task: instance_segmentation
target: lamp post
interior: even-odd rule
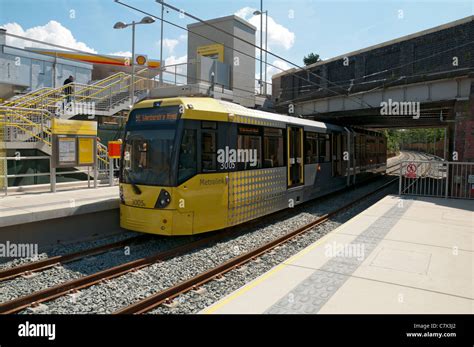
[[[161,4],[161,28],[160,33],[161,31],[160,48],[160,70],[159,79],[161,85],[163,82],[163,29],[164,5],[164,1],[162,0],[156,0],[157,3]]]
[[[260,86],[260,94],[262,91],[262,72],[263,48],[263,18],[261,15],[260,19],[260,78],[259,82]],[[261,0],[260,3],[260,11],[256,11],[255,10],[254,15],[260,15],[263,13],[263,0]]]
[[[253,12],[254,15],[260,15],[261,17],[261,29],[262,27],[262,22],[263,14],[265,14],[265,70],[263,86],[264,86],[264,93],[266,96],[267,92],[267,53],[268,31],[268,10],[262,11],[257,11],[259,10]],[[260,65],[260,81],[262,84],[262,48],[263,44],[262,39],[262,29],[261,32],[261,44]]]
[[[140,22],[131,21],[133,22],[127,24],[125,23],[120,21],[116,23],[113,27],[115,29],[124,29],[130,26],[132,27],[132,57],[131,62],[132,66],[131,83],[131,90],[130,94],[131,102],[131,106],[133,105],[134,101],[134,94],[135,72],[135,26],[138,24],[151,24],[155,22],[155,20],[151,17],[147,16],[142,18]]]

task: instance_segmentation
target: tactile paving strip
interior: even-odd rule
[[[319,270],[315,270],[313,274],[298,285],[290,292],[279,300],[271,307],[264,312],[268,314],[313,314],[318,312],[325,304],[349,278],[394,226],[408,209],[413,202],[404,200],[402,205],[397,204],[391,208],[384,214],[377,219],[348,245],[353,249],[357,247],[364,247],[364,257],[350,256],[335,256],[329,259]]]

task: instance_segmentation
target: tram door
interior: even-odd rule
[[[288,187],[294,187],[292,186],[302,185],[304,182],[304,172],[303,149],[303,128],[295,127],[288,127],[287,129],[288,149],[287,153],[288,177]]]
[[[333,166],[332,170],[333,176],[341,176],[342,174],[342,141],[342,134],[333,134],[332,139],[332,156]]]

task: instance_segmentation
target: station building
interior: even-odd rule
[[[61,86],[66,78],[70,75],[75,77],[76,82],[86,84],[92,80],[92,76],[93,64],[84,61],[65,59],[59,55],[55,56],[51,56],[44,54],[39,50],[23,49],[6,45],[6,30],[0,27],[0,103],[16,95],[25,93],[46,87],[55,88]]]
[[[7,126],[2,128],[3,140],[0,151],[10,157],[18,153],[24,156],[51,155],[51,143],[47,140],[51,118],[57,117],[75,120],[95,120],[98,124],[98,136],[104,147],[108,141],[120,138],[131,105],[146,97],[207,96],[234,102],[250,108],[260,108],[268,98],[257,94],[255,74],[255,27],[239,17],[233,15],[210,20],[206,23],[188,24],[187,63],[163,67],[163,82],[158,79],[161,70],[160,62],[142,55],[145,64],[139,65],[136,54],[134,88],[131,87],[131,73],[130,58],[45,48],[20,48],[7,45],[7,31],[0,28],[0,116]],[[10,174],[44,173],[48,171],[47,161],[37,160],[9,161],[6,166],[2,163],[2,170]],[[70,76],[75,77],[73,98],[81,107],[69,114],[57,113],[57,105],[65,102],[66,98],[63,82]],[[18,186],[48,182],[49,176],[9,178],[8,186]],[[70,176],[58,178],[58,181],[74,179]],[[83,110],[91,109],[92,104],[93,114],[85,114]],[[104,172],[108,170],[105,164],[99,171]],[[215,29],[216,27],[232,35]],[[82,180],[84,175],[78,175]]]

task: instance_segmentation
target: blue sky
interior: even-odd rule
[[[301,65],[303,56],[311,52],[316,52],[323,58],[329,58],[465,17],[473,14],[474,0],[422,1],[356,0],[350,1],[264,0],[264,9],[268,9],[271,20],[269,47],[271,51]],[[71,47],[92,49],[97,52],[107,54],[118,52],[126,52],[131,50],[131,29],[115,30],[111,28],[116,21],[140,20],[144,15],[128,9],[110,0],[0,0],[0,26],[10,23],[10,27],[20,33],[32,37],[47,37],[51,42],[67,45]],[[259,17],[253,18],[252,10],[260,7],[260,0],[167,0],[168,2],[197,16],[206,19],[239,13],[253,23],[259,23]],[[160,27],[158,22],[151,25],[142,25],[137,28],[137,52],[147,54],[151,58],[159,58],[159,47]],[[186,53],[186,40],[185,31],[165,25],[164,36],[166,40],[166,48],[164,54],[168,62],[184,61]],[[124,0],[122,1],[159,16],[161,7],[153,0]],[[182,26],[193,22],[187,18],[183,19],[175,12],[171,11],[165,15],[166,19]],[[72,33],[71,38],[63,32],[67,29]],[[269,57],[269,62],[274,63],[277,58]],[[276,61],[278,66],[286,67],[286,64]]]

